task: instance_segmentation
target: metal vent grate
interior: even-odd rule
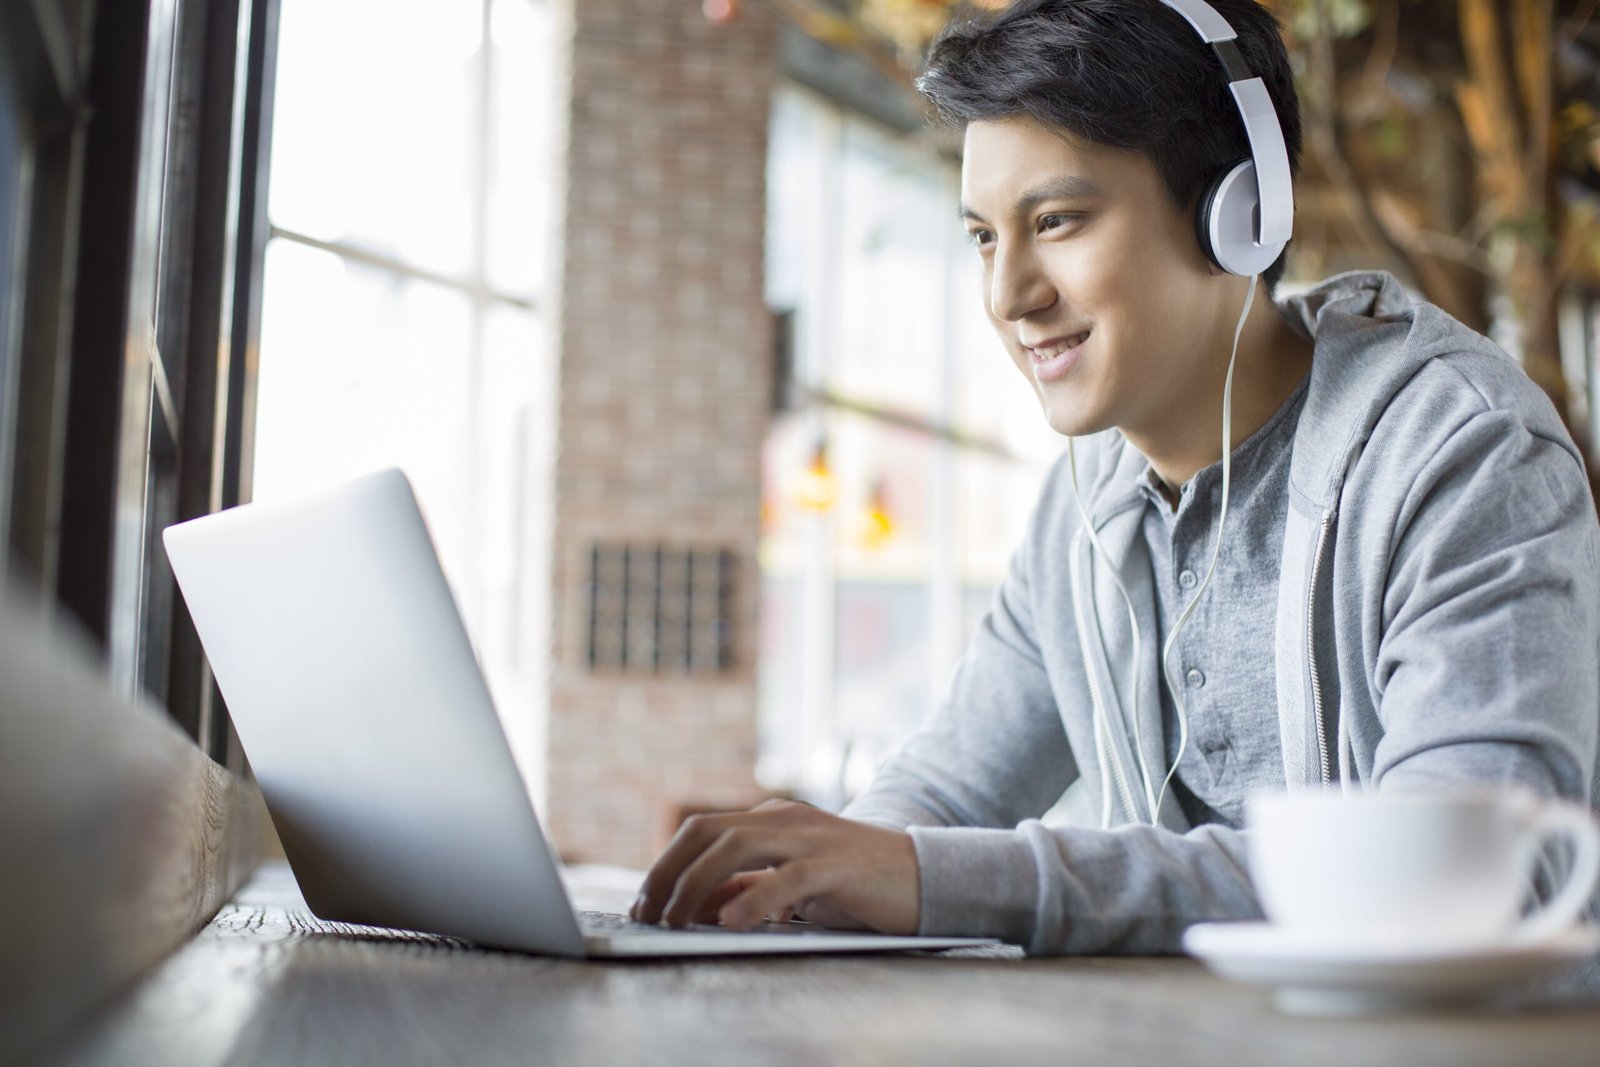
[[[733,665],[733,631],[735,554],[727,549],[678,548],[656,545],[595,543],[591,546],[589,563],[587,659],[590,668],[662,673],[711,673],[729,670]]]

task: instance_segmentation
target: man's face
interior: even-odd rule
[[[965,223],[983,261],[986,311],[1016,365],[1034,387],[1050,425],[1061,434],[1082,435],[1117,426],[1134,438],[1163,437],[1191,420],[1194,397],[1217,375],[1213,354],[1230,341],[1239,299],[1199,249],[1192,215],[1173,204],[1156,168],[1143,154],[1102,147],[1049,130],[1029,118],[971,122],[966,131],[962,191]]]

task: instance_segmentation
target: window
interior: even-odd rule
[[[262,501],[291,497],[383,467],[400,466],[411,479],[519,759],[531,778],[539,780],[538,700],[545,657],[546,567],[552,386],[545,293],[552,263],[551,186],[555,106],[553,5],[541,0],[437,0],[412,5],[398,18],[387,0],[283,0],[252,495]]]
[[[836,803],[865,783],[878,762],[935,704],[1020,535],[1044,466],[1060,449],[1024,380],[1016,374],[982,314],[977,258],[964,244],[958,219],[957,164],[797,87],[786,87],[774,100],[769,169],[768,300],[793,327],[794,408],[777,419],[764,456],[760,778],[768,787],[795,789],[816,802]]]
[[[21,216],[24,184],[32,167],[23,133],[24,114],[14,75],[14,64],[8,59],[0,64],[0,472],[11,469],[15,437],[17,378],[19,373],[17,312],[20,302],[20,265],[25,249]],[[0,482],[0,530],[9,529],[10,479]]]
[[[73,615],[104,650],[108,671],[120,690],[154,697],[214,758],[229,758],[229,733],[195,637],[180,606],[159,540],[164,526],[234,502],[225,489],[240,451],[248,379],[232,352],[248,347],[256,250],[252,239],[260,124],[267,98],[274,7],[271,0],[221,0],[206,4],[98,5],[86,0],[38,0],[0,13],[5,75],[0,217],[0,513],[13,567],[46,610]]]

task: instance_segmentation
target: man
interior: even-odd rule
[[[1173,952],[1191,922],[1260,917],[1244,862],[1243,798],[1254,790],[1328,781],[1379,791],[1492,782],[1587,802],[1594,788],[1600,684],[1596,518],[1581,459],[1549,403],[1506,354],[1378,273],[1344,275],[1280,305],[1253,298],[1257,279],[1228,274],[1204,251],[1196,219],[1212,178],[1253,155],[1222,64],[1188,19],[1158,0],[1023,0],[1000,13],[952,25],[935,44],[920,87],[946,119],[964,127],[963,216],[984,269],[984,301],[997,333],[1070,451],[1047,480],[1027,534],[940,707],[841,817],[789,803],[689,821],[651,870],[634,911],[644,921],[716,918],[734,927],[795,909],[812,920],[891,931],[1002,936],[1035,952]],[[1211,0],[1236,34],[1239,57],[1267,86],[1292,167],[1301,137],[1290,68],[1275,21],[1251,0]],[[1087,824],[1048,828],[1036,819],[1075,783],[1092,809]],[[1282,257],[1260,274],[1270,294],[1283,270]]]

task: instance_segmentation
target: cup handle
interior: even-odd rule
[[[1513,931],[1513,941],[1522,944],[1543,942],[1570,928],[1585,907],[1600,875],[1600,830],[1588,809],[1575,804],[1558,802],[1542,806],[1533,817],[1529,829],[1541,844],[1563,837],[1571,839],[1574,851],[1568,876],[1561,888],[1548,902],[1524,918]]]

